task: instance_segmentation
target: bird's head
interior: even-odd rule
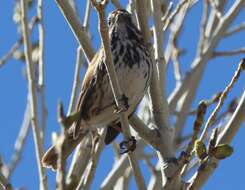
[[[132,23],[132,21],[131,14],[127,11],[123,9],[118,9],[116,10],[111,13],[110,14],[108,18],[109,29],[110,28],[111,28],[115,26],[124,25],[131,25]]]

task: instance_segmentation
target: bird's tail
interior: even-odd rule
[[[76,139],[73,138],[73,133],[67,133],[64,142],[63,151],[63,155],[65,159],[68,157],[81,141],[85,135],[85,133],[82,133],[78,134]],[[42,164],[44,167],[51,168],[54,170],[58,169],[57,168],[57,166],[58,154],[55,145],[53,145],[53,146],[49,148],[42,158]]]

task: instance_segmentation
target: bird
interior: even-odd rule
[[[109,38],[110,47],[112,54],[113,62],[118,79],[123,95],[122,99],[127,103],[127,109],[125,112],[129,118],[134,113],[138,105],[147,91],[151,81],[152,71],[152,61],[141,31],[137,27],[133,21],[131,13],[123,9],[117,9],[110,13],[108,18]],[[78,99],[76,110],[79,114],[78,118],[67,131],[65,138],[64,145],[63,155],[66,159],[81,141],[83,139],[84,135],[83,131],[96,128],[106,127],[106,133],[104,141],[106,145],[111,143],[120,133],[121,129],[120,118],[118,113],[115,113],[115,103],[114,98],[110,84],[109,77],[105,64],[105,53],[102,45],[101,47],[97,52],[90,63],[84,77],[80,93]],[[42,158],[42,165],[48,168],[57,169],[57,164],[58,154],[54,145],[50,148],[49,148]]]

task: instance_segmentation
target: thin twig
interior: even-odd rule
[[[237,49],[229,51],[214,51],[213,54],[214,59],[215,57],[226,56],[232,56],[241,54],[245,54],[245,48],[239,48],[241,49]]]
[[[212,37],[212,35],[215,29],[216,29],[218,25],[220,20],[217,16],[215,9],[211,9],[209,14],[208,21],[206,27],[205,33],[207,37],[208,38]],[[224,1],[217,1],[218,5],[217,6],[217,10],[218,8],[219,12],[223,12],[224,8],[227,3],[227,0],[222,0]]]
[[[224,37],[228,37],[233,35],[245,29],[245,22],[242,23],[238,26],[236,26],[228,30],[224,35]]]
[[[157,145],[155,143],[153,138],[151,137],[155,135],[156,131],[149,128],[147,127],[149,126],[145,125],[143,121],[135,114],[131,117],[130,118],[130,123],[131,125],[138,134],[139,132],[139,134],[144,140],[150,144],[155,148],[157,148]]]
[[[111,170],[102,183],[100,187],[101,190],[106,190],[113,189],[114,186],[116,182],[122,175],[122,171],[125,171],[128,166],[129,168],[129,164],[128,159],[126,155],[122,155],[119,160],[116,161],[113,166]],[[138,150],[138,147],[137,148]]]
[[[68,116],[69,115],[74,111],[76,103],[77,95],[78,95],[81,81],[80,80],[80,72],[83,64],[83,60],[82,51],[81,47],[78,47],[77,50],[77,57],[75,70],[73,84],[70,100],[68,112]]]
[[[174,71],[176,81],[176,85],[180,85],[182,78],[181,65],[179,60],[180,58],[181,53],[181,49],[178,46],[178,41],[179,39],[183,28],[184,20],[187,14],[190,7],[190,1],[188,1],[185,5],[184,4],[176,17],[176,22],[173,23],[171,29],[170,42],[168,43],[172,44],[170,46],[172,47],[170,51],[172,52],[171,55],[173,61]]]
[[[71,28],[76,38],[79,42],[87,58],[87,59],[89,63],[92,59],[95,53],[94,49],[93,48],[91,40],[87,34],[86,31],[78,19],[77,16],[73,10],[71,6],[67,0],[56,0],[57,3],[64,16]]]
[[[40,187],[44,190],[48,189],[47,188],[47,178],[45,169],[42,167],[41,160],[43,153],[43,149],[42,142],[40,137],[40,133],[38,123],[37,101],[37,98],[35,82],[34,67],[31,55],[32,55],[32,46],[30,41],[29,30],[27,22],[27,3],[25,0],[21,0],[21,5],[22,15],[21,19],[24,43],[25,53],[27,68],[28,83],[30,107],[31,108],[32,126],[34,138],[36,155],[37,159],[37,163],[39,171],[39,173]]]
[[[185,174],[185,170],[190,159],[191,155],[191,153],[193,150],[195,142],[198,138],[199,133],[203,124],[205,115],[206,114],[207,106],[205,101],[201,101],[198,106],[196,119],[194,123],[193,130],[194,131],[190,142],[188,144],[185,152],[180,159],[181,161],[179,162],[184,164],[181,167],[180,165],[181,171],[180,169],[182,176],[184,172]]]
[[[38,21],[39,38],[39,64],[39,76],[38,80],[39,88],[43,86],[44,84],[44,69],[45,71],[44,64],[44,52],[45,46],[44,41],[45,37],[45,33],[43,19],[43,0],[38,0],[37,11],[38,17],[39,23]]]
[[[56,182],[57,190],[64,190],[68,189],[66,187],[66,160],[64,156],[63,150],[64,150],[65,134],[65,130],[66,126],[63,125],[63,121],[66,119],[66,115],[65,117],[63,106],[61,102],[59,102],[58,107],[58,120],[61,126],[61,133],[58,138],[57,141],[57,143],[55,147],[56,151],[58,154],[57,165]]]
[[[226,120],[227,118],[226,119],[227,115],[229,119],[230,117],[234,112],[237,107],[238,103],[238,101],[235,97],[229,104],[227,110],[225,111],[219,115],[217,117],[213,124],[213,126],[214,126],[225,118]]]
[[[16,42],[15,43],[11,48],[8,53],[3,56],[0,61],[0,68],[6,64],[9,59],[11,59],[16,51],[17,50],[21,47],[22,43],[23,40],[21,39]]]
[[[38,24],[39,37],[38,54],[38,67],[39,65],[38,74],[38,92],[40,93],[41,101],[41,135],[42,141],[44,144],[45,138],[46,127],[47,111],[46,101],[45,92],[45,67],[44,60],[45,54],[44,56],[45,44],[45,31],[43,17],[43,0],[38,0],[37,6],[37,10]]]
[[[206,30],[208,20],[209,6],[209,0],[203,0],[203,14],[201,22],[200,30],[200,34],[198,48],[198,53],[200,54],[202,51],[206,43],[207,37],[205,32]]]
[[[65,180],[66,174],[65,170],[66,164],[66,160],[63,155],[63,145],[65,140],[65,136],[63,131],[58,138],[56,146],[56,149],[59,156],[58,155],[57,165],[56,182],[57,190],[66,190],[66,185]]]
[[[89,163],[90,157],[91,159],[92,141],[92,135],[86,135],[82,141],[76,149],[72,160],[71,166],[70,166],[66,181],[68,187],[72,189],[79,187],[79,181],[80,183],[82,179],[82,175],[83,175],[85,170]]]
[[[104,147],[104,142],[103,142],[105,137],[106,131],[106,129],[103,129],[103,130],[98,138],[100,138],[99,139],[94,146],[94,152],[92,153],[91,160],[90,168],[88,173],[85,180],[84,178],[83,180],[83,184],[80,183],[77,187],[76,189],[78,190],[82,188],[83,189],[88,190],[86,189],[90,189],[92,182],[93,182],[96,170],[99,160],[99,159]]]
[[[67,184],[69,188],[73,188],[77,187],[83,173],[88,162],[90,157],[91,146],[91,141],[90,135],[89,135],[85,137],[77,148],[75,153],[73,157],[73,160],[68,173],[67,178]],[[71,115],[75,110],[75,108],[78,92],[79,94],[81,80],[80,82],[80,73],[83,62],[83,54],[80,45],[77,49],[77,55],[76,66],[74,75],[73,86],[70,99],[69,107],[67,115]]]
[[[125,171],[130,165],[128,159],[126,155],[122,155],[118,160],[115,160],[111,171],[109,172],[107,176],[102,183],[100,187],[101,190],[108,190],[113,189],[114,185],[115,187],[116,182],[122,175],[122,171]],[[136,157],[141,159],[144,157],[141,155],[145,154],[143,152],[146,145],[143,140],[139,140],[137,144],[137,148],[134,152],[136,155]]]
[[[165,31],[173,21],[178,13],[179,13],[182,8],[189,0],[182,0],[177,6],[175,9],[170,15],[165,22],[163,26],[163,31]]]
[[[88,21],[90,21],[91,11],[91,2],[90,1],[92,0],[87,0],[86,8],[83,24],[83,28],[84,26],[87,32],[89,30],[89,26],[90,22]]]
[[[158,190],[162,189],[162,185],[161,182],[162,184],[161,180],[162,182],[161,176],[162,178],[160,168],[161,162],[158,161],[158,162],[155,167],[155,172],[152,176],[149,182],[148,186],[148,190]]]
[[[14,44],[11,48],[8,53],[3,56],[0,60],[0,68],[6,64],[6,62],[14,56],[15,52],[17,52],[18,49],[22,46],[23,42],[23,37],[21,37],[18,41],[14,43]],[[30,22],[28,28],[29,26],[30,31],[32,31],[34,27],[38,22],[38,20],[36,16],[35,17],[34,16]]]
[[[215,120],[218,113],[224,103],[224,101],[226,98],[229,92],[230,92],[234,85],[237,81],[241,73],[245,68],[245,59],[243,59],[239,64],[238,68],[235,73],[231,81],[224,90],[221,95],[219,99],[219,102],[214,110],[211,114],[207,121],[203,131],[201,135],[200,140],[202,140],[202,141],[206,138],[208,130],[208,128],[212,125]]]
[[[220,19],[222,16],[219,6],[216,1],[208,0],[209,2],[209,3],[214,10],[215,13],[218,19]]]
[[[168,19],[173,8],[173,2],[170,2],[167,9],[165,13],[161,19],[163,27],[166,23],[167,18]]]
[[[129,184],[130,186],[130,181],[133,175],[132,174],[132,170],[129,166],[125,171],[123,176],[122,179],[122,186],[121,184],[122,189],[129,190],[130,190]]]
[[[10,162],[7,167],[7,171],[3,173],[6,173],[6,178],[9,179],[10,179],[11,176],[16,168],[22,157],[22,154],[24,149],[25,141],[26,143],[28,133],[31,125],[30,126],[31,122],[30,107],[29,103],[27,103],[26,110],[25,109],[24,119],[19,133],[15,143],[15,150],[14,154],[13,154]]]
[[[219,92],[217,93],[210,98],[212,99],[208,99],[204,100],[206,105],[208,106],[206,107],[208,107],[215,103],[219,101],[220,95],[221,97],[222,92]],[[189,114],[189,115],[193,115],[197,114],[198,109],[194,109],[190,111]],[[178,112],[177,115],[179,114]]]
[[[169,117],[168,109],[168,105],[165,96],[167,90],[166,75],[167,71],[166,70],[166,63],[164,55],[163,44],[164,39],[163,38],[163,33],[161,29],[161,20],[159,16],[163,15],[162,14],[161,7],[161,1],[151,0],[152,5],[152,9],[154,21],[154,41],[155,57],[157,64],[158,74],[159,79],[160,91],[162,92],[161,96],[163,97],[165,108],[164,112],[165,111],[164,118],[166,123],[168,123],[167,121]]]

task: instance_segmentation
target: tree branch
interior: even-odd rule
[[[245,120],[245,90],[240,101],[236,110],[229,121],[226,125],[224,130],[223,131],[218,137],[217,144],[230,143],[233,139],[238,131],[242,126],[242,124]],[[209,161],[207,165],[203,169],[199,169],[196,173],[190,180],[189,190],[193,190],[200,189],[207,181],[209,178],[217,168],[220,161],[212,157]]]
[[[41,164],[41,160],[43,153],[43,149],[42,142],[40,136],[40,130],[38,124],[37,102],[37,97],[35,83],[34,68],[34,64],[33,64],[31,55],[32,53],[32,46],[30,41],[29,30],[27,22],[27,3],[25,0],[21,0],[21,6],[22,14],[21,21],[23,34],[23,38],[25,51],[25,55],[27,67],[28,85],[29,93],[30,109],[31,107],[32,126],[34,138],[35,146],[37,161],[39,172],[40,188],[44,190],[48,189],[47,188],[47,178],[45,169],[43,168]]]
[[[228,94],[230,92],[234,85],[237,81],[241,73],[245,68],[245,59],[243,59],[240,63],[237,70],[236,71],[231,81],[228,85],[224,90],[221,95],[219,99],[219,101],[216,107],[212,113],[211,114],[207,121],[203,131],[201,135],[200,140],[204,141],[205,137],[206,139],[208,129],[214,122],[219,111],[224,103],[224,101]]]
[[[214,59],[215,57],[224,56],[232,56],[241,54],[245,54],[245,48],[239,48],[241,49],[237,49],[229,51],[214,51],[213,54]]]
[[[79,42],[87,58],[87,59],[89,63],[92,59],[95,53],[93,47],[92,48],[92,43],[86,32],[86,31],[82,25],[81,24],[68,1],[66,0],[56,0],[56,2],[58,5],[68,23],[72,30],[76,38]]]

